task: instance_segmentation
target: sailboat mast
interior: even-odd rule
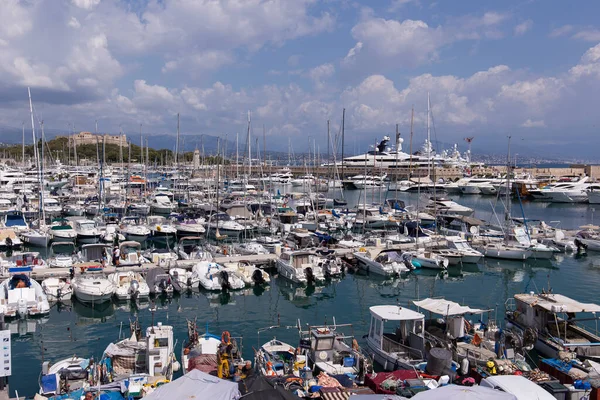
[[[414,105],[411,109],[411,116],[410,133],[409,152],[410,152],[409,165],[409,178],[413,177],[412,176],[412,159],[413,155],[412,148],[413,137],[414,117]]]
[[[342,171],[341,176],[342,181],[344,178],[344,158],[345,138],[345,108],[343,108],[342,125],[342,144],[341,155],[342,159],[341,170]]]
[[[511,136],[508,136],[507,162],[506,190],[505,198],[506,204],[506,210],[505,221],[506,225],[505,234],[505,242],[507,242],[509,238],[509,233],[511,213],[510,189],[510,180],[511,168],[510,161],[511,163],[510,152],[510,148]]]
[[[176,140],[175,157],[175,165],[179,164],[178,163],[179,144],[180,136],[180,115],[178,112],[177,117],[177,136]]]
[[[431,144],[430,139],[430,94],[428,91],[427,98],[427,146],[428,144],[427,151],[428,162],[427,167],[428,177],[430,176],[431,162],[431,153],[430,148]]]
[[[140,124],[140,164],[142,167],[144,160],[144,148],[143,143],[142,128],[142,124]]]
[[[248,178],[247,178],[249,181],[251,174],[252,163],[251,154],[251,140],[250,136],[251,122],[251,113],[252,112],[248,111],[248,120],[247,133],[248,153]]]
[[[25,123],[23,121],[22,126],[22,161],[23,167],[25,164],[25,130],[24,125]]]
[[[43,174],[44,156],[44,143],[45,139],[44,130],[44,124],[42,119],[41,124],[41,156],[39,164],[40,178],[40,204],[39,208],[41,216],[40,223],[40,227],[45,224],[44,196]]]

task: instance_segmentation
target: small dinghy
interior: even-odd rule
[[[47,297],[49,302],[55,302],[70,301],[72,296],[73,291],[70,283],[65,279],[52,277],[50,278],[46,278],[41,284],[43,290]]]

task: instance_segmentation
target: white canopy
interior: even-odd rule
[[[516,400],[518,399],[512,394],[486,387],[478,386],[466,387],[468,386],[448,385],[431,390],[424,391],[419,393],[412,398],[415,400],[437,400],[441,399],[450,400]]]
[[[161,386],[143,399],[150,400],[177,399],[199,399],[222,400],[232,400],[237,399],[241,396],[238,388],[238,384],[221,379],[195,369],[188,373],[169,383]]]
[[[553,313],[564,312],[572,313],[581,312],[600,312],[600,305],[592,303],[582,303],[563,295],[557,294],[516,294],[515,299],[523,302],[529,305],[539,307]]]
[[[415,320],[424,319],[424,315],[411,309],[398,306],[386,305],[379,306],[370,307],[370,312],[375,316],[381,319],[390,321],[407,320]]]
[[[450,316],[468,314],[466,313],[477,314],[482,313],[489,310],[477,309],[471,308],[467,306],[462,306],[458,303],[443,299],[435,299],[427,298],[420,301],[412,301],[418,307],[437,314]]]

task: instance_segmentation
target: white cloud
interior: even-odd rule
[[[4,36],[10,38],[21,36],[30,31],[32,27],[30,12],[31,10],[27,9],[23,2],[16,0],[2,0],[2,4],[0,4],[0,36]]]
[[[388,11],[393,12],[398,10],[410,4],[420,5],[420,0],[392,0],[391,4],[388,9]]]
[[[308,74],[309,78],[313,81],[317,89],[323,89],[324,85],[324,81],[328,79],[334,75],[335,71],[335,67],[330,63],[326,63],[328,64],[323,64],[313,68],[309,70]]]
[[[355,25],[351,31],[352,36],[356,41],[355,45],[349,50],[341,64],[345,67],[370,71],[376,70],[395,69],[402,66],[411,68],[437,60],[441,49],[456,42],[466,40],[497,39],[502,38],[504,34],[501,29],[502,24],[508,20],[508,14],[496,12],[487,12],[479,16],[471,15],[449,19],[445,24],[434,27],[421,20],[415,20],[407,19],[402,21],[380,18],[368,15]]]
[[[521,126],[527,128],[543,128],[547,126],[543,120],[538,120],[532,121],[531,119],[527,119]]]
[[[553,38],[563,36],[571,32],[574,28],[572,25],[567,24],[560,27],[554,29],[550,32],[549,36]]]
[[[573,38],[585,41],[596,42],[600,41],[600,30],[594,29],[588,29],[580,31],[573,35]]]
[[[516,36],[520,36],[532,29],[533,25],[533,21],[530,19],[527,20],[517,25],[514,29],[514,35]]]
[[[91,10],[93,9],[100,4],[101,0],[71,0],[74,5],[80,8],[87,10]]]
[[[67,25],[72,28],[77,29],[78,29],[82,26],[81,25],[77,18],[73,17],[72,16]]]

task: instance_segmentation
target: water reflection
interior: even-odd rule
[[[100,303],[85,303],[81,302],[75,298],[72,302],[72,307],[78,317],[77,322],[78,325],[85,325],[103,323],[113,317],[115,312],[115,306],[111,301]]]

